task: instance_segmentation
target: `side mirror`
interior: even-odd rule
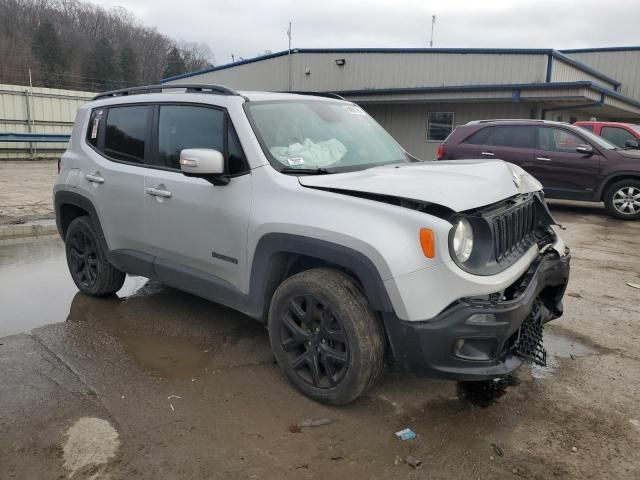
[[[591,155],[595,152],[592,146],[587,144],[581,144],[583,145],[579,145],[575,148],[576,152],[584,155]]]
[[[181,150],[179,163],[182,173],[187,176],[201,177],[209,181],[215,185],[225,185],[229,183],[229,179],[224,176],[225,163],[223,154],[217,150],[201,148]]]
[[[625,147],[629,149],[640,149],[640,144],[635,140],[629,139],[625,141]]]

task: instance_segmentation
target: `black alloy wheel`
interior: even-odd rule
[[[280,343],[291,368],[301,379],[317,388],[329,388],[334,386],[342,380],[348,368],[350,355],[348,339],[343,327],[330,308],[312,294],[292,298],[289,302],[288,308],[282,315],[279,332]]]
[[[94,286],[97,280],[98,272],[98,264],[97,247],[91,237],[81,230],[75,230],[68,240],[69,244],[69,258],[68,260],[71,273],[74,278],[78,283],[86,288],[90,288]]]

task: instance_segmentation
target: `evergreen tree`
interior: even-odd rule
[[[186,73],[186,66],[185,61],[179,49],[174,46],[169,51],[166,58],[165,67],[163,71],[163,77],[166,78]]]
[[[121,78],[124,86],[132,86],[138,83],[138,61],[136,53],[130,45],[125,45],[120,51],[119,62]]]
[[[90,53],[86,65],[87,78],[95,91],[114,89],[120,85],[120,73],[115,51],[107,38],[101,38],[96,44],[94,48]]]
[[[60,41],[58,34],[53,25],[50,21],[44,21],[39,25],[34,34],[32,42],[32,50],[42,66],[44,81],[49,85],[54,85],[58,79],[56,77],[56,73],[65,70],[64,57]]]

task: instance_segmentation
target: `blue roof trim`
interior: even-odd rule
[[[587,48],[571,49],[567,49],[559,50],[560,52],[565,54],[569,53],[580,53],[603,52],[615,52],[636,51],[640,50],[640,46],[623,46],[621,47],[613,47]]]
[[[0,142],[62,142],[68,142],[71,135],[57,134],[22,133],[0,133]]]
[[[622,83],[602,73],[583,63],[565,55],[557,51],[552,52],[553,57],[579,69],[611,84],[617,87]]]
[[[567,88],[578,88],[582,87],[589,88],[603,94],[623,101],[635,107],[640,108],[640,102],[626,96],[620,93],[590,81],[578,81],[574,82],[541,83],[521,84],[494,84],[472,85],[429,87],[392,88],[386,89],[344,90],[336,90],[331,92],[346,96],[370,96],[379,95],[402,94],[437,93],[445,92],[468,91],[507,90],[520,89],[518,90],[539,89],[547,89],[549,90]]]
[[[395,88],[375,89],[345,90],[336,90],[332,92],[344,95],[374,95],[397,94],[426,93],[470,91],[505,90],[518,89],[522,90],[539,88],[548,89],[556,89],[576,87],[591,87],[594,82],[586,81],[579,81],[577,82],[540,83],[518,84],[492,84],[470,85],[446,86],[420,87]]]

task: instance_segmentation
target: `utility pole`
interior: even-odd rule
[[[291,83],[292,77],[292,64],[291,53],[292,31],[292,24],[290,20],[289,25],[287,32],[288,40],[288,91],[291,91],[292,87]]]
[[[430,48],[433,48],[434,38],[434,28],[436,21],[436,15],[432,15],[431,29]]]

